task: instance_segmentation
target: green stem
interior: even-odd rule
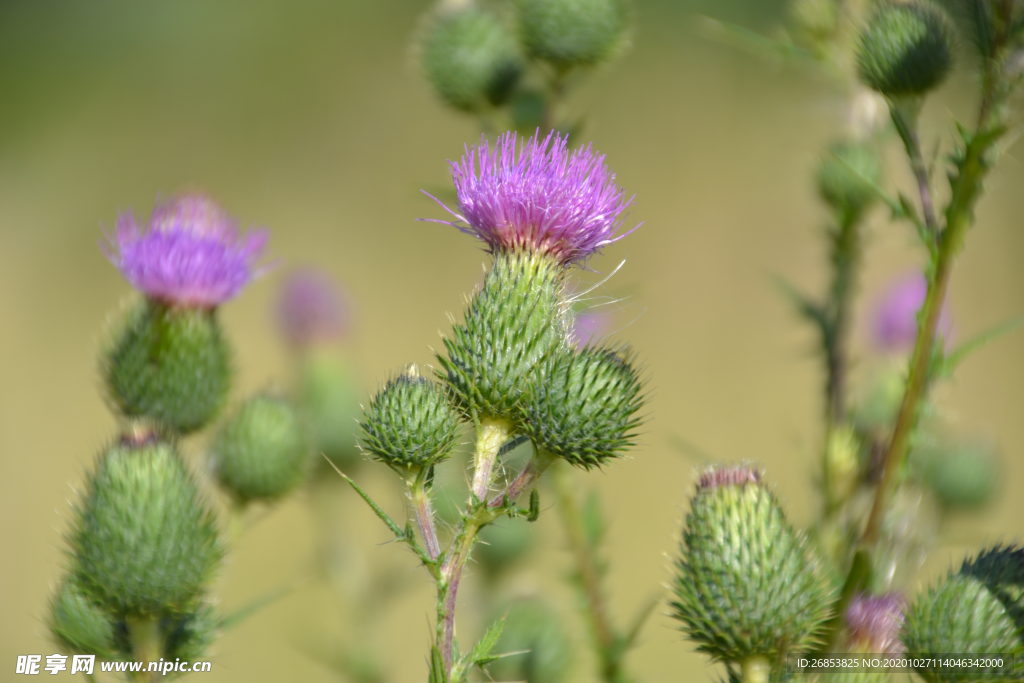
[[[434,519],[434,515],[430,499],[422,482],[418,478],[410,487],[414,510],[428,556],[432,560],[436,560],[440,553],[440,549]]]
[[[135,661],[143,663],[142,671],[135,676],[136,681],[147,682],[156,680],[157,673],[146,671],[150,662],[156,662],[162,657],[163,643],[158,619],[154,617],[129,617],[126,621]]]
[[[625,679],[622,669],[622,641],[611,622],[601,584],[601,574],[593,547],[588,538],[583,518],[576,495],[577,483],[569,467],[561,464],[555,470],[552,479],[557,498],[558,508],[563,519],[570,547],[574,555],[598,656],[601,679],[607,683],[619,683]]]
[[[741,662],[741,676],[743,683],[768,683],[771,670],[771,666],[768,660],[762,657],[751,657]]]
[[[501,448],[510,437],[513,426],[506,420],[498,418],[485,418],[478,423],[476,434],[476,447],[474,459],[474,476],[471,490],[477,501],[485,500],[493,479],[494,470]]]

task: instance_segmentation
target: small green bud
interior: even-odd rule
[[[358,428],[357,418],[361,412],[353,378],[349,366],[333,356],[320,353],[310,353],[302,359],[299,382],[299,400],[303,415],[309,427],[312,443],[317,453],[322,453],[339,466],[345,468],[361,460],[361,455],[356,445]],[[333,473],[325,459],[317,457],[316,462],[323,465]]]
[[[575,66],[591,66],[608,60],[624,45],[627,15],[623,0],[517,0],[519,15],[521,41],[529,56],[549,62],[558,70],[567,70]]]
[[[360,425],[363,434],[362,445],[374,458],[394,467],[417,471],[436,464],[448,458],[456,444],[459,424],[459,414],[451,404],[442,387],[429,379],[419,376],[414,365],[411,372],[393,377],[373,398]]]
[[[789,14],[791,22],[799,33],[814,42],[826,40],[834,34],[838,26],[839,13],[838,6],[835,0],[793,0],[789,7]]]
[[[117,617],[177,614],[188,612],[208,585],[222,556],[213,514],[202,501],[196,483],[180,457],[169,444],[157,442],[137,444],[125,442],[110,447],[101,457],[78,506],[70,538],[73,560],[73,578],[107,611]]]
[[[871,206],[878,198],[876,189],[881,181],[881,166],[876,152],[870,145],[861,143],[844,143],[832,146],[818,168],[817,180],[820,196],[834,209],[849,217],[855,217]]]
[[[1012,661],[1024,655],[1024,649],[1018,629],[1003,603],[979,579],[965,575],[950,575],[946,580],[917,597],[910,606],[902,632],[902,638],[908,657],[919,657],[945,653],[970,654],[997,654]],[[963,683],[989,680],[993,681],[1024,680],[1024,672],[1000,673],[976,669],[933,668],[917,670],[918,674],[929,683]]]
[[[948,75],[952,66],[953,32],[952,25],[942,10],[928,2],[917,0],[906,3],[888,2],[879,6],[862,33],[857,58],[858,72],[861,79],[867,86],[887,96],[893,97],[922,95],[940,84]]]
[[[486,669],[492,680],[503,681],[527,681],[531,683],[560,683],[568,678],[573,663],[572,654],[574,648],[558,615],[547,605],[539,600],[531,599],[516,602],[508,611],[504,630],[494,650],[494,654],[517,653],[503,658],[489,665]]]
[[[49,619],[49,627],[54,640],[60,645],[75,653],[95,654],[102,659],[114,659],[118,652],[128,652],[130,648],[119,647],[116,635],[116,624],[114,619],[86,592],[72,579],[65,579],[51,601]]]
[[[444,340],[449,357],[437,356],[443,368],[442,376],[456,402],[468,417],[514,421],[519,418],[519,405],[531,379],[543,361],[556,351],[567,346],[567,306],[563,303],[564,271],[557,262],[541,254],[520,251],[496,253],[494,264],[486,276],[482,289],[474,296],[465,313],[465,324],[455,324],[452,335]]]
[[[128,313],[119,332],[104,359],[104,372],[112,400],[123,415],[131,418],[150,417],[181,434],[200,429],[215,417],[226,401],[231,376],[230,349],[222,334],[215,309],[176,308],[151,300],[145,300]]]
[[[212,446],[211,459],[213,470],[221,486],[243,504],[254,500],[271,501],[281,498],[301,483],[305,477],[311,460],[309,448],[302,424],[293,406],[285,399],[263,395],[258,395],[249,399],[225,422]]]
[[[996,462],[992,456],[977,447],[960,445],[946,452],[939,451],[933,452],[927,459],[924,471],[925,481],[935,493],[941,503],[949,508],[964,509],[975,509],[983,506],[990,501],[996,490],[1000,472]]]
[[[195,611],[176,619],[164,625],[165,641],[165,658],[169,660],[177,658],[192,661],[205,657],[216,636],[218,629],[218,621],[213,608],[208,604],[203,604]]]
[[[803,536],[790,527],[778,502],[761,480],[761,474],[750,466],[716,467],[702,474],[683,531],[673,607],[685,633],[704,651],[725,662],[741,662],[764,658],[777,663],[788,652],[801,652],[817,643],[823,626],[830,616],[835,594]]]
[[[828,435],[826,456],[827,460],[827,479],[825,483],[834,501],[843,501],[848,499],[860,482],[860,442],[855,430],[850,425],[837,425]]]
[[[523,69],[523,62],[514,37],[501,20],[491,12],[472,5],[455,8],[441,8],[430,21],[422,49],[422,63],[428,79],[437,94],[444,102],[457,109],[472,112],[503,104],[511,93]]]
[[[562,458],[575,466],[587,469],[605,464],[634,443],[635,431],[642,421],[635,415],[643,404],[640,379],[631,363],[628,349],[617,350],[597,347],[588,347],[578,352],[565,351],[555,354],[543,373],[532,384],[523,401],[524,429],[536,446]]]

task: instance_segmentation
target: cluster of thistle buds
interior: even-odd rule
[[[102,659],[132,659],[146,662],[192,660],[202,657],[222,623],[215,613],[210,589],[226,549],[213,509],[181,450],[183,440],[215,422],[228,401],[232,375],[232,351],[219,323],[218,307],[241,292],[258,274],[267,234],[261,230],[244,233],[216,203],[201,194],[183,194],[159,203],[144,228],[131,213],[121,215],[105,252],[138,293],[114,325],[100,362],[110,405],[119,416],[123,431],[101,453],[76,505],[68,538],[67,574],[52,601],[48,624],[57,643],[73,652],[98,655]],[[311,460],[305,430],[291,402],[268,393],[250,397],[220,424],[209,455],[210,470],[238,512],[254,501],[275,501],[299,485]]]
[[[536,519],[539,512],[538,478],[557,458],[584,469],[601,467],[633,445],[643,402],[640,377],[629,347],[598,342],[578,346],[573,337],[567,278],[573,266],[586,263],[604,247],[629,233],[620,230],[630,202],[601,157],[588,147],[572,151],[558,134],[524,140],[509,132],[492,144],[484,141],[451,166],[459,204],[447,223],[482,240],[492,258],[491,267],[445,343],[434,378],[413,367],[385,382],[366,408],[361,425],[363,450],[398,473],[406,483],[422,541],[418,541],[409,525],[402,529],[370,502],[399,538],[412,546],[437,582],[437,638],[431,659],[432,683],[461,682],[474,666],[484,666],[496,657],[490,653],[502,626],[499,622],[475,649],[459,649],[454,642],[454,605],[460,579],[480,529],[506,514]],[[431,487],[435,471],[456,449],[464,424],[474,429],[475,448],[469,497],[447,547],[443,549],[434,518]],[[518,473],[509,473],[503,456],[527,439],[534,447],[531,459]],[[528,494],[528,509],[517,505]]]

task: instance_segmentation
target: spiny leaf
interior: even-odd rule
[[[443,658],[439,649],[434,645],[431,650],[431,666],[429,679],[430,683],[448,683],[447,676],[445,670]]]
[[[334,465],[334,463],[324,456],[335,470],[363,499],[381,520],[385,523],[395,536],[397,540],[407,540],[406,532],[385,513],[372,499],[369,495],[365,492],[349,477]]]
[[[800,315],[813,322],[822,330],[827,330],[829,323],[828,318],[823,306],[804,294],[794,285],[782,276],[776,275],[772,278],[780,291],[794,306]]]
[[[976,336],[958,347],[948,355],[941,356],[936,359],[936,365],[933,369],[933,375],[939,377],[950,377],[960,363],[970,355],[999,338],[1024,326],[1024,318],[1015,318],[994,327]]]
[[[467,665],[467,669],[473,666],[482,666],[501,657],[490,654],[500,638],[505,626],[507,613],[491,625],[473,649],[467,656],[464,661]]]
[[[538,519],[540,511],[540,498],[538,489],[534,488],[531,492],[530,499],[530,505],[527,517],[527,521],[532,522],[536,521]]]

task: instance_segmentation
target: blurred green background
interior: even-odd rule
[[[0,555],[0,681],[12,677],[16,654],[53,654],[43,620],[50,591],[61,573],[62,541],[76,487],[116,425],[103,401],[95,363],[106,322],[129,288],[96,246],[121,209],[147,215],[158,193],[204,188],[244,223],[270,228],[272,257],[282,264],[223,309],[241,369],[236,395],[285,382],[288,358],[272,327],[271,304],[287,266],[309,264],[326,269],[346,286],[354,303],[353,347],[366,388],[406,362],[431,363],[431,349],[480,278],[485,258],[474,241],[445,226],[413,220],[442,214],[418,189],[448,187],[447,162],[480,137],[475,121],[448,113],[432,96],[410,57],[408,42],[427,3],[395,0],[202,1],[0,1]],[[628,297],[615,308],[615,337],[635,344],[650,376],[650,423],[632,457],[580,479],[601,491],[608,525],[611,607],[621,623],[667,583],[678,529],[699,461],[672,445],[680,436],[717,459],[760,461],[798,524],[813,522],[817,502],[810,492],[820,438],[821,378],[812,337],[770,283],[775,272],[819,292],[825,283],[824,210],[816,200],[809,172],[838,127],[843,94],[803,71],[768,65],[701,37],[701,12],[765,29],[782,17],[780,3],[636,1],[634,47],[619,63],[600,70],[568,103],[570,113],[587,115],[583,138],[594,141],[637,202],[630,219],[645,225],[605,253],[581,279],[591,283],[626,259],[606,291]],[[986,513],[959,520],[920,576],[922,583],[980,543],[1016,538],[1022,531],[1024,458],[1024,334],[1016,333],[968,361],[938,395],[957,430],[992,437],[1006,469],[1004,493]],[[1011,151],[993,179],[952,286],[952,313],[961,339],[1024,311],[1024,170]],[[216,644],[210,681],[338,680],[311,651],[347,634],[327,588],[312,581],[227,634]],[[225,611],[314,571],[316,527],[309,501],[298,495],[257,523],[231,555],[218,590]],[[363,506],[345,500],[338,508],[362,553],[403,570],[407,588],[383,609],[379,648],[394,682],[423,680],[432,608],[428,579]],[[711,671],[658,608],[628,665],[644,681],[707,680]],[[908,227],[889,224],[880,211],[870,233],[858,322],[888,279],[919,262]],[[555,593],[581,644],[585,637],[563,579],[571,563],[556,516],[547,513],[538,524],[541,549],[519,580]],[[927,140],[948,132],[953,115],[969,116],[971,79],[961,74],[927,108]],[[402,513],[398,485],[367,467],[363,477],[391,511]],[[855,339],[858,372],[872,367],[862,332]],[[592,660],[583,651],[573,680],[594,680]],[[894,181],[907,184],[903,165],[893,153]],[[198,467],[202,442],[189,445]]]

